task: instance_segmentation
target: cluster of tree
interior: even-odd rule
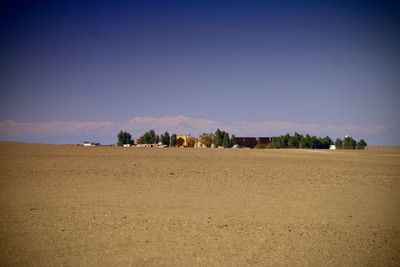
[[[162,145],[169,146],[176,146],[177,140],[177,135],[175,134],[170,135],[167,131],[161,135],[157,135],[153,129],[152,129],[142,135],[139,139],[139,143],[144,144],[156,144],[160,142],[161,142]]]
[[[228,148],[233,146],[234,144],[235,146],[235,136],[233,135],[230,137],[228,132],[222,131],[219,129],[217,129],[214,135],[213,142],[214,146],[217,147],[221,147]]]
[[[200,140],[202,144],[209,148],[213,146],[216,147],[223,147],[227,148],[232,147],[235,143],[235,136],[233,135],[230,136],[228,132],[222,131],[218,128],[215,133],[204,133],[199,136],[199,138],[191,138],[187,139],[187,146],[190,147],[194,147],[196,140]]]
[[[362,139],[358,142],[351,137],[346,136],[343,141],[339,138],[336,139],[335,144],[329,136],[322,137],[310,136],[308,133],[304,136],[296,132],[294,135],[287,134],[272,138],[272,143],[268,146],[271,148],[298,148],[321,149],[329,149],[330,145],[336,144],[335,145],[337,149],[364,149],[368,144]]]
[[[121,130],[118,134],[117,139],[118,137],[118,140],[117,145],[119,146],[123,146],[125,144],[131,144],[132,140],[132,137],[130,133],[126,132]]]
[[[142,144],[154,144],[159,142],[160,140],[160,136],[156,134],[154,130],[150,130],[146,132],[139,138],[139,143]]]
[[[299,148],[322,149],[327,149],[334,144],[337,149],[364,149],[368,144],[362,139],[358,142],[351,137],[347,136],[343,139],[337,138],[335,142],[328,136],[322,137],[310,136],[309,134],[303,135],[296,132],[292,135],[289,134],[273,137],[271,143],[267,145],[258,146],[258,148]],[[213,145],[216,147],[223,147],[228,148],[235,145],[235,136],[231,135],[227,132],[217,129],[215,134],[209,133],[203,133],[199,138],[206,147],[210,147]],[[175,134],[170,135],[167,131],[161,135],[157,135],[154,130],[149,130],[142,135],[139,140],[139,143],[144,144],[155,144],[160,143],[166,146],[176,147],[177,143],[177,135]],[[132,137],[130,133],[121,130],[118,134],[118,141],[117,145],[120,146],[132,143]],[[189,147],[194,147],[196,139],[192,138],[186,142]]]
[[[329,136],[323,137],[324,138],[308,135],[304,136],[296,132],[293,136],[287,134],[272,138],[271,147],[274,148],[302,148],[323,149],[327,149],[334,143]]]
[[[339,149],[364,149],[367,145],[367,143],[362,139],[361,138],[358,142],[351,137],[347,136],[342,140],[339,138],[336,139],[335,144],[336,148]]]
[[[211,133],[203,133],[199,138],[206,147],[210,147],[213,145],[216,147],[223,147],[227,148],[232,147],[235,143],[235,136],[233,135],[230,136],[228,132],[217,129],[215,134]],[[175,147],[178,141],[177,139],[177,135],[175,134],[170,135],[167,131],[161,135],[157,135],[153,129],[144,133],[139,139],[139,144],[155,144],[160,143],[167,146]],[[127,132],[121,130],[118,134],[118,146],[121,146],[125,144],[132,144],[132,139],[131,135]],[[192,148],[195,144],[197,138],[189,138],[187,141],[187,146]]]
[[[163,145],[170,146],[176,146],[177,141],[177,137],[176,134],[170,135],[167,131],[161,135],[157,135],[153,129],[144,133],[139,139],[139,143],[144,144],[156,144],[160,142],[160,140]],[[118,140],[117,144],[118,146],[122,146],[125,144],[131,144],[132,142],[132,137],[130,133],[121,130],[118,134],[117,138]]]

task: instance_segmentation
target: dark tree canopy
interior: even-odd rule
[[[357,149],[364,149],[367,145],[367,143],[362,139],[358,142],[357,143]]]
[[[163,145],[169,146],[170,144],[170,136],[167,130],[164,134],[161,134],[160,139]]]
[[[311,136],[307,134],[304,136],[296,132],[295,132],[293,136],[289,134],[283,135],[277,137],[273,137],[271,143],[268,147],[277,148],[298,148],[319,149],[329,149],[333,143],[332,139],[328,136],[323,137]]]
[[[341,139],[339,138],[337,138],[335,142],[335,145],[336,149],[342,149],[343,143]]]
[[[177,144],[177,136],[176,134],[172,134],[170,140],[170,145],[171,147],[175,147]]]
[[[231,139],[228,132],[222,131],[219,129],[217,129],[214,135],[214,138],[213,143],[215,146],[216,147],[221,147],[228,148],[233,146],[234,140],[232,142],[233,135]]]
[[[117,145],[119,146],[123,146],[125,144],[131,144],[132,138],[130,133],[126,132],[121,130],[118,134],[117,138],[118,140]]]
[[[343,149],[355,149],[356,147],[356,142],[352,137],[348,136],[346,136],[343,141],[343,146],[342,144]]]
[[[147,132],[142,136],[140,138],[140,143],[143,144],[152,144],[156,143],[157,139],[157,138],[156,134],[154,130],[151,130]]]

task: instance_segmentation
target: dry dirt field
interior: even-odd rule
[[[337,265],[354,266],[400,266],[400,149],[371,149],[363,151],[250,150],[89,147],[0,143],[0,266],[30,265],[38,266],[47,265],[96,266],[100,265],[201,266],[307,265],[318,266]]]

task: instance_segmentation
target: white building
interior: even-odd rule
[[[83,146],[88,147],[97,146],[101,144],[97,143],[88,141],[84,141],[83,144]]]

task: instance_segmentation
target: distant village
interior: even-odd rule
[[[232,148],[236,149],[240,148],[255,149],[283,149],[287,148],[296,149],[328,149],[332,150],[341,149],[363,149],[368,145],[362,138],[358,141],[347,135],[342,139],[338,138],[334,141],[328,136],[322,137],[310,136],[309,134],[303,135],[296,132],[292,135],[288,134],[274,137],[237,137],[219,129],[214,133],[204,133],[197,137],[194,137],[190,134],[174,134],[170,135],[167,131],[161,135],[156,134],[154,130],[150,130],[137,139],[133,139],[131,134],[125,131],[120,131],[117,136],[117,142],[116,146],[126,147],[149,148],[164,148],[168,147],[189,148]],[[82,145],[86,147],[100,146],[100,143],[88,141],[84,141]]]

